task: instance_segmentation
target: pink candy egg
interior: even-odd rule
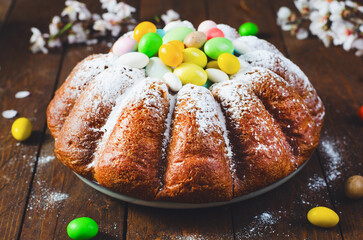
[[[206,33],[205,32],[208,30],[212,28],[216,28],[217,24],[214,21],[210,20],[206,20],[201,23],[200,24],[198,27],[198,31]]]
[[[212,39],[210,38],[220,37],[224,37],[224,35],[223,31],[222,31],[219,29],[215,27],[216,28],[211,28],[205,32],[206,36],[207,36],[207,40]]]
[[[126,53],[134,51],[137,49],[138,43],[135,39],[127,37],[121,37],[116,41],[110,51],[114,53],[116,56],[120,56]]]

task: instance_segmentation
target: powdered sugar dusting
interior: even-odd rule
[[[328,166],[328,170],[327,177],[330,181],[333,181],[339,178],[340,178],[341,174],[340,169],[343,165],[341,156],[338,150],[338,148],[337,143],[333,141],[330,139],[323,139],[321,142],[321,149],[326,156],[329,161],[327,165]]]
[[[237,30],[228,25],[224,24],[218,24],[217,27],[219,29],[224,33],[224,37],[230,40],[233,40],[239,37],[240,36],[238,32],[236,31]]]
[[[218,114],[215,108],[215,101],[209,90],[203,87],[197,86],[191,84],[187,84],[179,91],[177,99],[177,107],[176,111],[178,112],[178,107],[183,101],[182,109],[179,109],[184,112],[193,113],[196,118],[196,123],[198,126],[200,133],[207,134],[213,131],[216,131],[216,128],[221,128],[221,124],[217,116]]]
[[[166,158],[167,150],[168,145],[170,140],[170,134],[172,122],[172,119],[176,102],[176,95],[171,95],[170,93],[169,98],[169,111],[166,120],[166,127],[162,144],[162,148],[163,158]]]
[[[319,192],[321,190],[326,188],[327,186],[325,180],[323,178],[316,174],[314,174],[312,178],[311,176],[308,180],[307,186],[309,190],[311,190],[315,192]]]
[[[256,238],[256,237],[260,238],[267,237],[263,235],[265,232],[274,233],[274,228],[273,230],[274,225],[280,221],[281,217],[272,212],[268,211],[266,211],[262,213],[253,217],[252,221],[246,226],[245,226],[235,234],[238,239],[247,238]]]
[[[241,54],[245,54],[252,51],[261,50],[265,50],[278,54],[282,55],[282,53],[273,45],[267,41],[262,39],[260,39],[254,36],[244,36],[233,40],[232,42],[234,47],[237,52]]]
[[[46,184],[45,183],[37,180],[36,184],[40,186],[39,194],[33,194],[31,197],[29,201],[28,208],[30,210],[46,210],[57,207],[60,204],[64,201],[69,198],[69,195],[65,193],[58,192],[48,188],[43,187],[41,186]]]
[[[55,156],[43,156],[39,158],[38,162],[38,166],[41,166],[53,161],[55,158]]]

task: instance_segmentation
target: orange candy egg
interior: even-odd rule
[[[167,42],[175,45],[182,51],[184,50],[184,43],[178,40],[173,40],[169,42]]]
[[[133,36],[136,41],[139,42],[142,37],[143,36],[147,33],[152,32],[156,33],[157,28],[156,27],[153,23],[146,21],[140,23],[135,27]]]
[[[169,66],[175,67],[181,64],[183,60],[183,54],[181,49],[175,44],[169,43],[165,43],[167,44],[164,44],[160,47],[158,52],[159,56],[163,63]]]

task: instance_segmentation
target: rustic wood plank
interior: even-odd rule
[[[326,115],[324,127],[322,133],[321,143],[318,150],[320,159],[334,205],[340,218],[340,226],[342,230],[344,239],[363,239],[363,216],[359,213],[363,212],[363,207],[362,200],[354,201],[347,199],[344,194],[344,182],[349,176],[357,174],[363,175],[363,166],[362,162],[363,150],[362,146],[363,136],[363,124],[358,118],[357,113],[359,108],[362,104],[363,94],[362,90],[363,66],[362,58],[355,57],[353,52],[346,52],[340,47],[335,47],[325,48],[322,42],[312,35],[309,39],[301,41],[297,40],[288,33],[284,31],[283,36],[287,50],[292,60],[298,64],[309,76],[312,82],[316,88],[326,107]],[[294,10],[293,4],[289,1],[274,1],[275,12],[282,6],[287,6]]]
[[[0,31],[1,29],[1,28],[5,20],[7,15],[8,15],[10,10],[11,10],[11,5],[13,2],[13,0],[0,0]]]
[[[285,184],[277,189],[254,199],[248,201],[233,205],[232,212],[236,239],[278,239],[282,238],[295,239],[307,238],[308,239],[340,239],[338,227],[330,231],[326,231],[310,226],[306,219],[306,215],[309,209],[320,204],[331,207],[327,190],[321,169],[316,156],[314,156],[302,172]],[[236,1],[225,3],[221,1],[208,1],[209,14],[213,20],[220,22],[224,22],[236,28],[242,23],[247,21],[251,21],[257,24],[261,30],[258,36],[271,42],[284,53],[286,53],[284,43],[275,24],[276,20],[269,1]],[[319,188],[313,190],[309,189],[313,183],[316,184],[320,183]],[[229,7],[223,11],[219,10],[225,6]]]
[[[99,225],[99,233],[95,239],[121,239],[124,234],[124,230],[125,204],[102,194],[91,188],[78,179],[70,169],[62,165],[54,156],[54,140],[48,130],[45,136],[45,140],[41,149],[29,202],[24,221],[21,239],[67,239],[68,237],[66,230],[69,222],[75,218],[86,216],[95,220]],[[84,58],[91,54],[100,53],[109,51],[109,46],[106,42],[93,46],[79,46],[69,47],[64,58],[57,88],[59,88],[75,65]],[[99,1],[95,0],[87,3],[87,7],[93,12],[100,12],[100,5]],[[133,6],[138,5],[131,2]]]
[[[229,208],[217,208],[198,210],[190,210],[186,211],[180,210],[174,210],[158,209],[142,207],[130,204],[128,209],[127,230],[127,239],[218,239],[233,239],[233,234],[230,210]],[[203,1],[166,1],[160,0],[158,1],[141,1],[140,8],[140,16],[141,20],[151,20],[155,15],[159,16],[171,8],[180,13],[182,19],[189,20],[196,26],[206,18],[205,7]]]
[[[32,54],[29,50],[30,27],[37,26],[46,29],[51,16],[56,14],[64,3],[56,2],[49,4],[43,1],[28,1],[18,0],[15,4],[9,17],[3,27],[0,39],[0,64],[1,68],[0,75],[0,99],[2,111],[8,109],[18,110],[18,117],[26,117],[30,119],[33,125],[33,132],[31,138],[22,143],[18,143],[12,138],[10,130],[13,120],[2,119],[0,123],[1,132],[0,137],[1,146],[0,171],[0,213],[1,217],[0,224],[0,236],[4,239],[17,239],[21,225],[30,184],[34,169],[34,165],[39,147],[40,141],[44,131],[45,111],[47,103],[51,96],[59,66],[61,54],[57,53],[47,55],[37,54]],[[14,94],[22,90],[27,90],[31,92],[31,96],[25,99],[15,99]]]

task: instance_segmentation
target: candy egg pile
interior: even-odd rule
[[[137,68],[145,68],[147,76],[162,79],[166,82],[172,91],[179,91],[182,85],[190,83],[195,85],[209,87],[214,83],[221,82],[229,80],[229,76],[237,73],[241,67],[238,59],[234,54],[235,50],[232,43],[214,21],[207,20],[200,23],[196,32],[193,27],[182,22],[176,23],[172,26],[168,24],[164,29],[157,29],[153,23],[147,21],[139,23],[134,30],[132,37],[125,36],[116,41],[111,51],[119,57],[116,63]],[[241,35],[255,35],[258,31],[258,27],[252,23],[246,23],[240,26],[239,31]]]

